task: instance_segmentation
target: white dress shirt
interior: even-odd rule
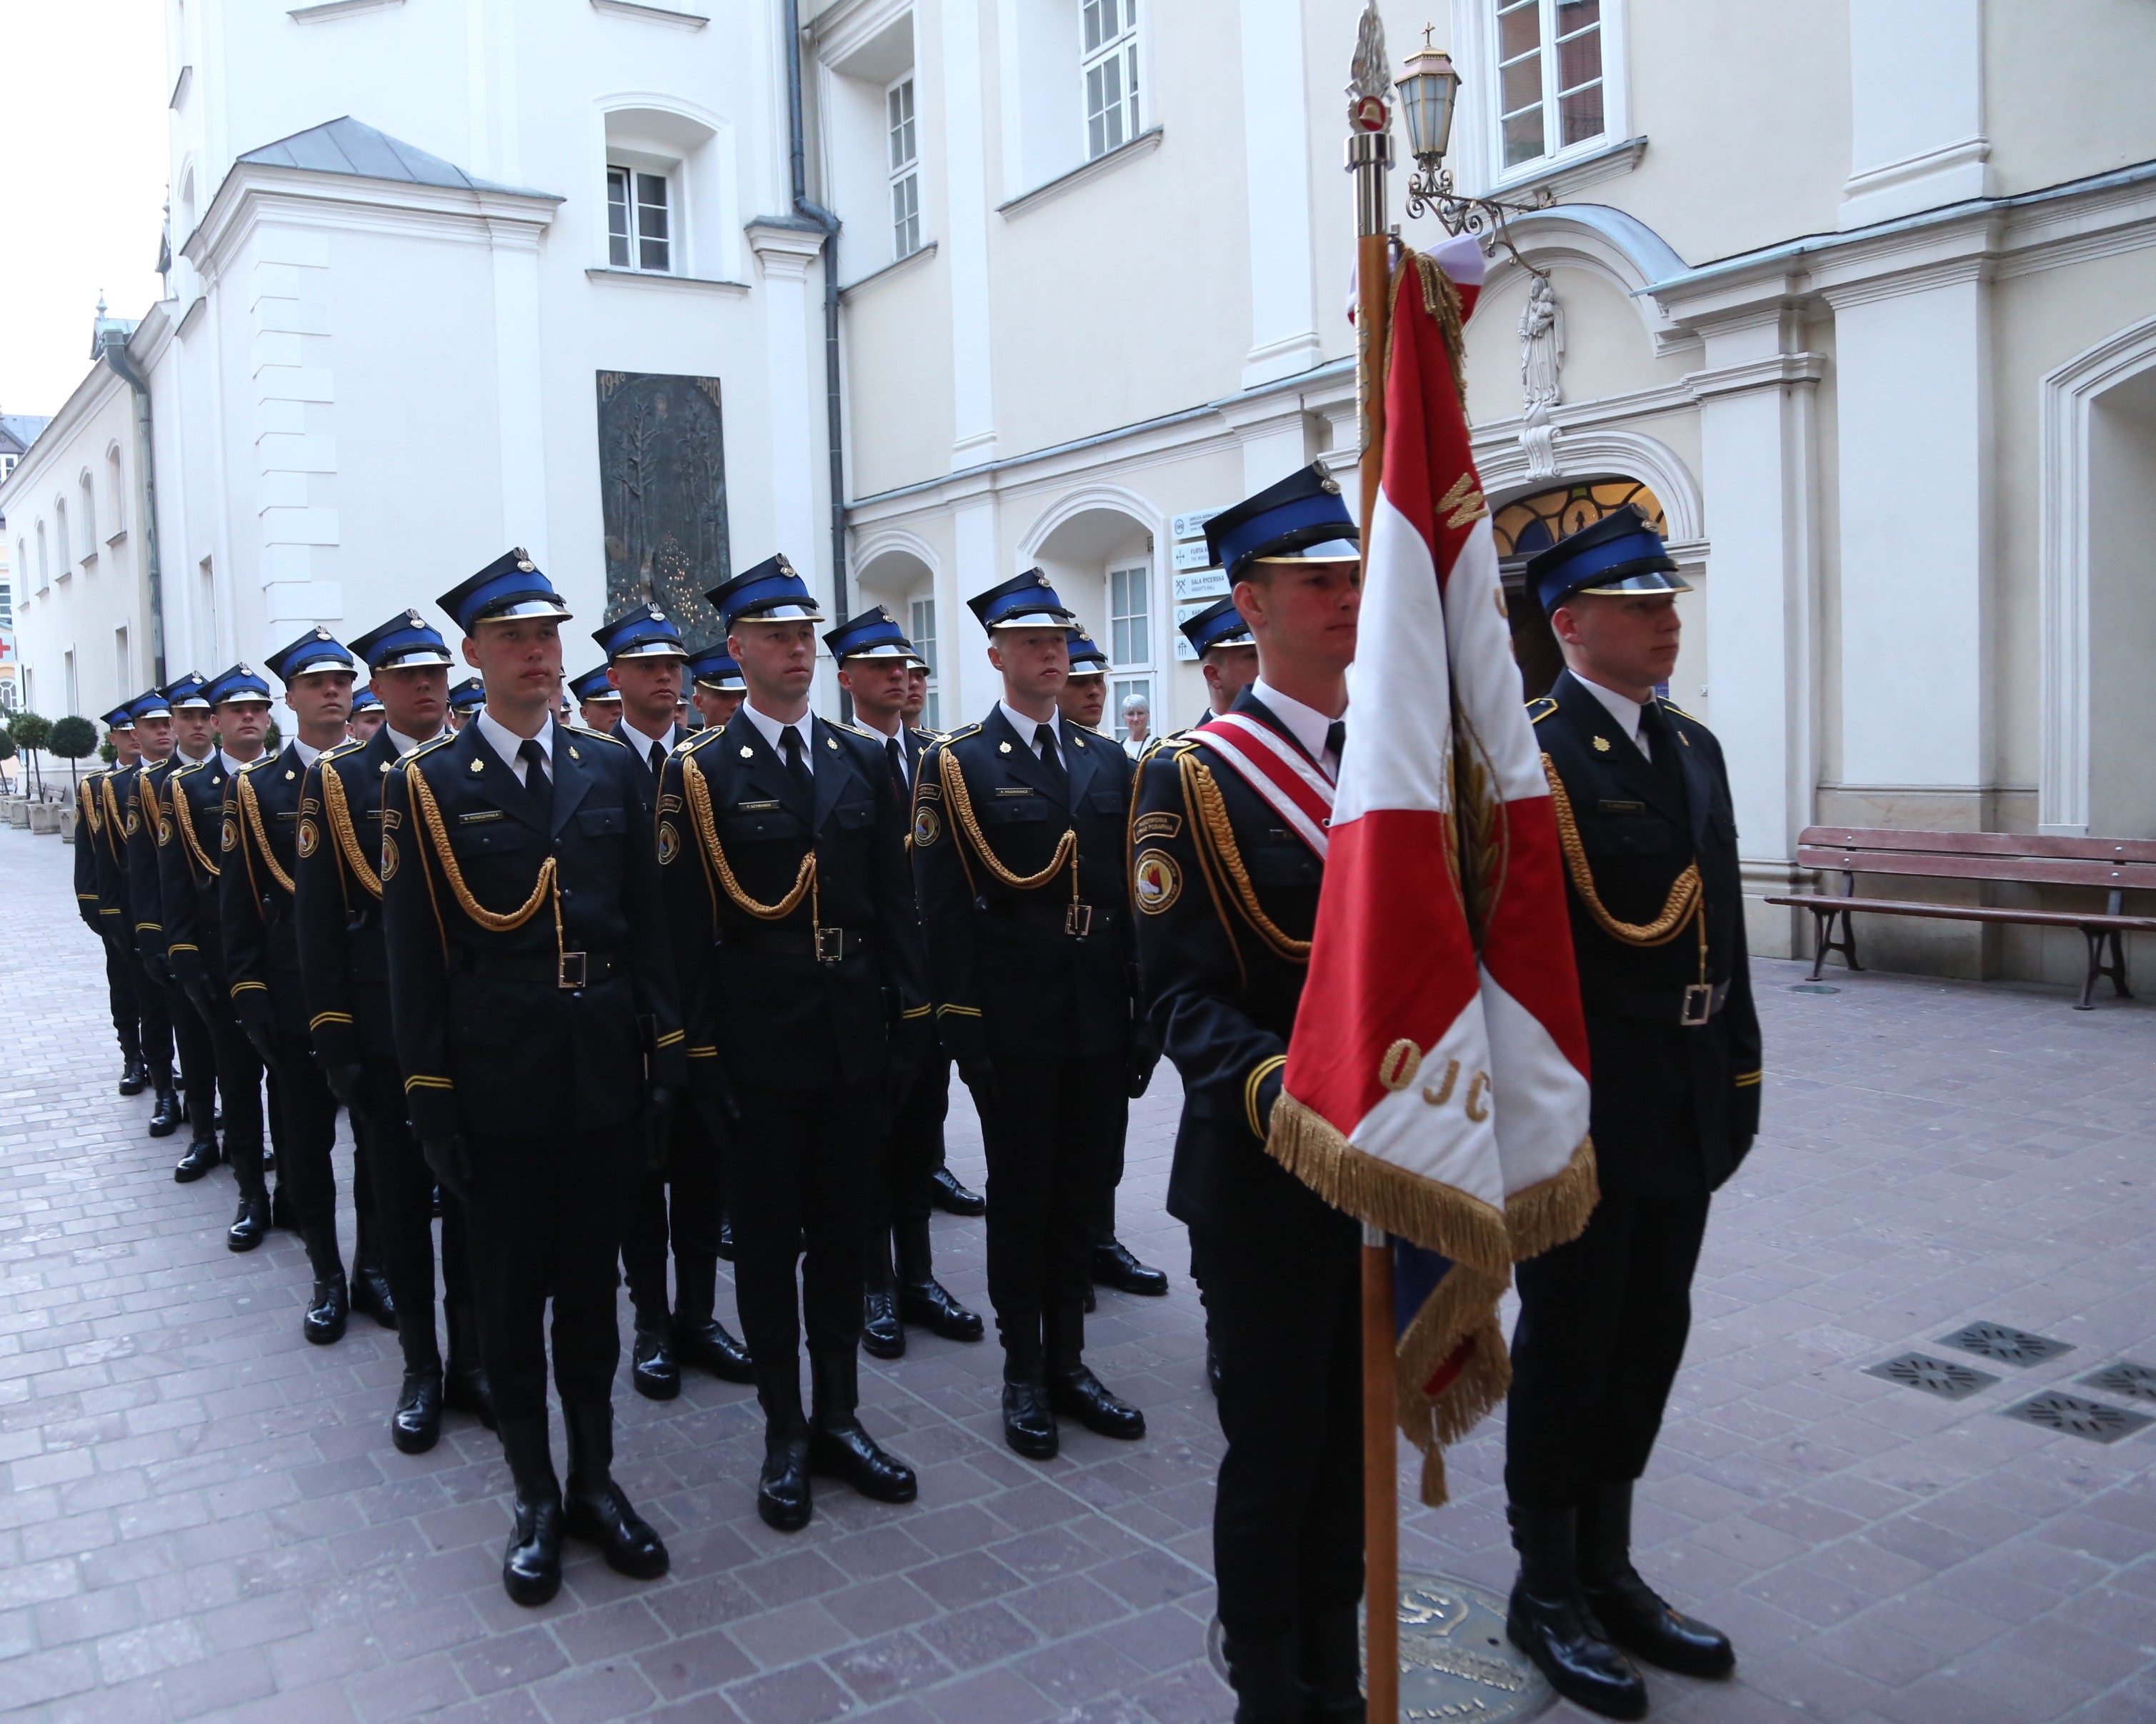
[[[896,742],[897,747],[898,769],[901,782],[910,788],[912,782],[913,767],[907,745],[903,717],[898,718],[896,728],[887,735],[856,711],[855,721],[860,728],[875,740],[880,746],[887,742]]]
[[[621,725],[624,740],[638,752],[643,763],[649,766],[651,749],[655,745],[660,748],[662,762],[680,738],[681,732],[670,721],[665,731],[658,736],[649,736],[624,717]]]
[[[236,759],[225,751],[218,750],[218,757],[228,777],[236,776],[245,766],[251,765],[254,762],[242,762]],[[254,758],[257,762],[263,757],[259,754]]]
[[[427,742],[436,740],[445,732],[438,731],[434,737],[412,738],[388,726],[385,723],[384,728],[399,757],[408,754]]]
[[[1060,714],[1045,721],[1033,718],[1010,706],[1008,702],[998,700],[998,706],[1007,721],[1038,760],[1042,756],[1037,732],[1040,726],[1044,721],[1055,726],[1055,733],[1060,756],[1067,751],[1068,741],[1060,721]]]
[[[520,785],[526,783],[526,764],[518,756],[525,739],[506,728],[482,707],[475,718],[483,739],[493,748]],[[551,782],[552,775],[552,757],[554,745],[554,722],[550,714],[535,740],[540,747],[544,770]]]
[[[1599,700],[1620,730],[1645,757],[1651,760],[1651,747],[1640,728],[1641,704],[1624,695],[1585,678],[1575,670],[1572,673],[1577,681]]]
[[[745,700],[741,710],[746,713],[767,744],[784,764],[788,757],[781,741],[783,731],[791,728],[798,733],[801,745],[800,757],[805,768],[813,777],[814,769],[812,716],[805,714],[799,719],[786,724],[762,712],[751,702]]]
[[[304,741],[295,737],[291,745],[298,757],[303,769],[311,767],[319,757],[322,751],[306,744]]]
[[[1338,755],[1328,747],[1329,730],[1335,720],[1267,685],[1261,677],[1251,685],[1252,695],[1276,716],[1330,778],[1337,782],[1340,762]]]

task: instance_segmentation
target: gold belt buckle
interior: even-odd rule
[[[1088,903],[1073,903],[1066,907],[1065,932],[1072,937],[1083,938],[1089,935],[1091,928],[1094,906]]]
[[[562,952],[557,957],[557,987],[565,989],[580,988],[587,985],[588,977],[587,953],[579,952]]]
[[[1703,983],[1690,984],[1685,988],[1680,1022],[1681,1027],[1702,1027],[1707,1024],[1712,1014],[1714,991],[1711,984]]]
[[[843,961],[844,931],[842,928],[828,928],[818,926],[814,932],[814,953],[817,961],[826,963],[837,963]]]

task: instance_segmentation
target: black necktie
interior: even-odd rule
[[[887,761],[896,788],[902,798],[907,794],[909,785],[903,752],[897,738],[888,738],[885,747]]]
[[[521,743],[517,757],[525,765],[525,787],[536,806],[543,826],[551,831],[553,798],[552,783],[547,770],[545,752],[536,739],[527,739]]]
[[[1640,707],[1639,731],[1647,741],[1651,767],[1681,808],[1689,807],[1679,750],[1685,746],[1678,738],[1657,701],[1651,700]]]
[[[1337,782],[1340,765],[1344,760],[1344,748],[1347,728],[1344,720],[1334,720],[1328,725],[1327,735],[1327,748],[1334,758],[1333,773]]]
[[[803,795],[813,801],[813,781],[804,757],[800,731],[795,726],[788,725],[783,728],[780,741],[787,767]]]
[[[648,763],[654,778],[662,777],[666,753],[663,744],[654,740],[650,743]]]
[[[1067,776],[1057,745],[1055,726],[1049,722],[1043,722],[1037,726],[1035,736],[1042,764],[1059,788],[1067,791]]]

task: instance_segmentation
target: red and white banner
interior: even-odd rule
[[[1487,507],[1480,490],[1457,381],[1460,331],[1483,279],[1480,249],[1465,239],[1427,258],[1409,254],[1394,277],[1380,493],[1368,535],[1358,658],[1312,961],[1267,1147],[1328,1200],[1435,1258],[1399,1280],[1428,1295],[1404,1315],[1399,1348],[1403,1423],[1425,1450],[1424,1500],[1442,1500],[1441,1443],[1462,1432],[1504,1394],[1510,1374],[1494,1313],[1514,1262],[1578,1234],[1597,1197],[1588,1128],[1588,1060],[1553,812],[1512,650]]]

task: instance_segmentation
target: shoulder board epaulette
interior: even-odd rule
[[[1204,739],[1187,732],[1180,732],[1166,737],[1156,739],[1152,745],[1142,752],[1136,764],[1142,767],[1157,757],[1179,757],[1197,748]]]
[[[983,727],[976,721],[942,733],[937,740],[944,744],[953,743],[979,733]]]
[[[279,753],[265,753],[252,762],[244,763],[240,767],[239,776],[249,776],[273,764],[282,754]]]
[[[316,762],[345,757],[356,751],[362,750],[369,745],[367,739],[349,738],[344,741],[322,752]]]
[[[677,745],[675,752],[680,754],[695,752],[711,744],[725,734],[725,726],[712,725],[690,734]]]
[[[1674,713],[1695,723],[1699,723],[1702,721],[1678,706],[1666,696],[1660,698],[1660,704],[1666,711]]]
[[[459,732],[449,731],[420,745],[400,757],[392,763],[393,769],[401,769],[409,763],[429,755],[453,742]]]
[[[627,748],[628,745],[609,733],[572,722],[562,726],[572,734],[604,741],[617,746]]]
[[[930,729],[924,726],[911,726],[910,728],[926,742],[932,743],[944,739],[949,733]]]
[[[1527,701],[1527,711],[1531,722],[1537,723],[1558,710],[1558,703],[1553,697],[1543,695]]]
[[[190,761],[176,767],[172,775],[176,779],[208,767],[217,757],[213,754],[200,761]]]

